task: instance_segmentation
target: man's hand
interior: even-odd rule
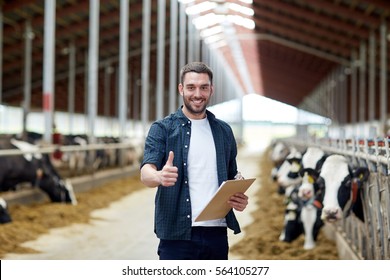
[[[244,178],[240,172],[237,172],[237,173],[234,178],[236,180],[244,180]]]
[[[230,198],[228,202],[235,210],[240,211],[240,212],[244,210],[248,204],[248,196],[247,196],[243,193],[237,193],[230,197]]]
[[[174,155],[173,151],[170,151],[169,154],[166,164],[165,164],[160,173],[160,181],[162,186],[164,186],[169,187],[175,185],[176,182],[178,177],[178,169],[175,165],[174,167],[173,164]]]

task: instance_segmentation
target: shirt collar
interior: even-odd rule
[[[186,122],[190,121],[184,114],[182,110],[183,106],[183,104],[176,112],[175,114],[178,119],[183,121]],[[213,113],[206,109],[206,114],[209,121],[213,121],[215,119],[215,115]]]

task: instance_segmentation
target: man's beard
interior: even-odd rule
[[[208,101],[204,102],[202,107],[198,107],[192,106],[191,102],[186,98],[183,95],[183,101],[184,105],[188,111],[192,114],[197,115],[204,113],[208,104]]]

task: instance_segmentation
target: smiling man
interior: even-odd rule
[[[141,180],[147,187],[157,187],[155,203],[155,232],[160,241],[157,252],[161,260],[174,259],[228,259],[228,243],[227,228],[232,229],[236,235],[241,231],[233,210],[243,211],[248,203],[248,197],[242,193],[236,193],[227,201],[233,208],[225,218],[199,222],[194,220],[215,193],[222,182],[230,179],[240,179],[236,161],[237,151],[237,146],[231,127],[226,123],[218,119],[206,108],[214,91],[212,70],[205,64],[201,62],[193,62],[186,65],[181,69],[178,90],[183,99],[183,106],[167,117],[152,124],[145,142],[144,158],[141,167]]]

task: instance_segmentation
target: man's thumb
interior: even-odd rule
[[[166,163],[166,165],[173,166],[174,153],[175,152],[171,151],[169,153],[168,159]]]

